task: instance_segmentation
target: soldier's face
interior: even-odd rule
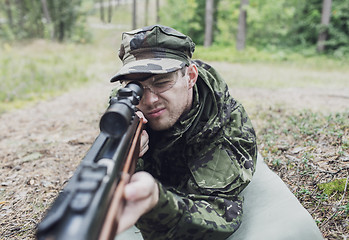
[[[186,69],[184,76],[180,70],[171,74],[157,75],[153,76],[146,80],[140,83],[145,87],[142,99],[138,107],[143,113],[148,122],[148,124],[153,130],[158,131],[165,130],[173,126],[183,114],[189,111],[192,105],[193,87],[197,78],[197,74],[194,82],[192,78],[194,74],[190,74],[192,65]],[[198,73],[195,65],[196,74]]]

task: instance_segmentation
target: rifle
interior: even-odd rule
[[[102,240],[111,239],[115,237],[119,217],[122,212],[124,206],[123,191],[125,185],[128,181],[129,176],[133,174],[135,170],[136,161],[139,157],[141,132],[142,132],[143,121],[135,114],[136,108],[143,94],[143,89],[141,85],[131,81],[126,87],[122,88],[118,91],[117,96],[110,99],[110,104],[106,111],[100,119],[100,132],[99,134],[71,178],[56,199],[37,229],[37,238],[40,240],[46,239],[65,240],[70,239],[79,240],[98,239]]]

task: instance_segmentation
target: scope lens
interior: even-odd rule
[[[117,138],[121,137],[127,129],[128,125],[127,121],[122,115],[117,112],[106,112],[101,119],[100,124],[100,128],[102,132],[106,133],[111,136]]]

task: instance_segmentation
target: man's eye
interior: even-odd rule
[[[172,82],[168,80],[164,80],[162,81],[158,81],[154,82],[154,86],[158,87],[165,86],[171,83]]]

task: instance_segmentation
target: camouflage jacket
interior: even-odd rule
[[[145,239],[159,240],[164,239],[202,239],[225,239],[235,231],[240,225],[242,212],[242,199],[239,194],[251,180],[254,170],[257,150],[255,133],[251,123],[243,107],[230,96],[227,85],[212,67],[199,61],[195,61],[199,70],[199,77],[194,89],[193,107],[189,113],[178,121],[171,129],[158,133],[148,130],[150,138],[149,150],[138,163],[138,170],[143,170],[151,173],[158,182],[160,192],[158,204],[149,212],[140,218],[137,225]]]

